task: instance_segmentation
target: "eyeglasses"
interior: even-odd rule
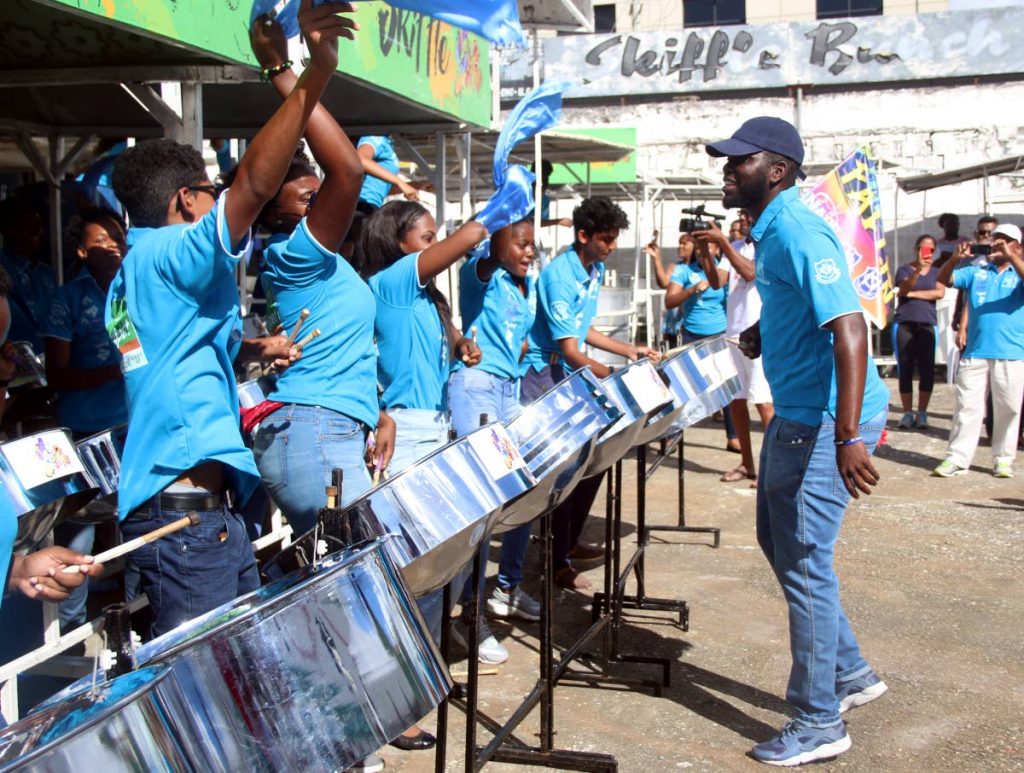
[[[205,193],[216,199],[218,198],[220,191],[217,185],[210,184],[198,185],[188,186],[188,191],[200,192]]]

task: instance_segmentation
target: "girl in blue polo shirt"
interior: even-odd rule
[[[520,363],[526,339],[535,319],[537,302],[534,277],[527,274],[535,258],[534,229],[532,220],[522,220],[496,232],[486,247],[470,257],[459,271],[460,306],[463,333],[475,333],[482,359],[477,367],[467,368],[458,362],[449,382],[452,427],[460,437],[477,427],[483,413],[492,421],[509,422],[520,413]],[[498,617],[519,617],[529,620],[539,619],[539,604],[519,589],[523,578],[523,565],[533,524],[526,524],[503,535],[497,586],[487,608]],[[481,630],[480,659],[491,664],[508,659],[508,652],[488,630]],[[472,592],[471,580],[466,581],[460,601],[464,606],[469,603]],[[483,564],[486,564],[488,545],[483,545]],[[455,625],[456,636],[462,633],[463,627]],[[481,629],[487,629],[482,616]]]
[[[325,488],[335,467],[345,471],[341,502],[352,501],[372,485],[364,459],[368,434],[377,428],[378,454],[388,457],[393,440],[393,423],[379,413],[376,397],[376,359],[373,343],[374,297],[365,283],[337,251],[351,223],[362,182],[362,165],[354,147],[334,118],[319,104],[308,122],[305,137],[325,176],[320,184],[311,168],[295,161],[278,193],[261,214],[261,222],[271,224],[276,232],[264,254],[264,282],[276,321],[291,332],[304,310],[310,311],[298,335],[300,339],[316,329],[321,334],[305,346],[301,357],[282,374],[268,400],[281,405],[261,422],[252,450],[264,484],[297,533],[313,528],[318,510],[326,504]],[[276,25],[254,29],[254,51],[264,67],[275,67],[285,61]],[[274,76],[273,83],[283,99],[291,92],[298,78],[287,67]]]

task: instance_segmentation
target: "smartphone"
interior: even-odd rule
[[[971,254],[978,256],[987,256],[991,254],[992,248],[991,244],[973,243],[971,247]]]
[[[934,247],[926,245],[922,245],[919,251],[920,258],[931,258],[934,253]]]

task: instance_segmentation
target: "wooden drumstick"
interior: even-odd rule
[[[322,332],[319,328],[315,328],[312,332],[303,339],[296,344],[295,347],[301,350],[308,344],[316,338],[320,336]]]
[[[197,513],[193,512],[180,519],[120,545],[116,547],[94,556],[94,564],[106,563],[165,536],[189,526],[199,525],[200,520]],[[71,565],[63,568],[62,573],[76,574],[81,572],[79,565]]]
[[[477,326],[473,325],[470,330],[471,334],[471,340],[475,345],[477,342]],[[464,355],[462,359],[465,363],[469,361],[469,355]]]
[[[297,322],[287,340],[287,347],[289,348],[293,345],[303,323],[308,317],[310,314],[310,309],[303,309],[300,314]]]

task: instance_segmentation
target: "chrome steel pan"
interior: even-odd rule
[[[522,410],[522,414],[507,424],[509,433],[537,482],[535,487],[505,510],[494,532],[502,532],[533,520],[563,500],[583,477],[599,439],[623,414],[588,368],[576,371]]]
[[[0,444],[0,486],[18,515],[18,533],[15,545],[15,552],[24,552],[34,549],[56,524],[82,508],[98,494],[99,490],[88,474],[68,431],[63,428],[45,431]]]
[[[534,486],[534,479],[504,427],[494,422],[452,442],[430,454],[342,508],[338,508],[320,519],[320,525],[263,566],[264,575],[272,578],[312,560],[316,538],[326,541],[328,553],[343,545],[390,533],[398,537],[389,544],[412,592],[417,597],[444,586],[472,559],[483,540],[487,538],[501,513]]]
[[[76,446],[84,466],[93,483],[99,490],[99,496],[74,516],[73,520],[83,522],[97,522],[117,519],[117,494],[122,455],[127,434],[127,425],[120,425],[104,432],[98,433],[78,442]]]
[[[31,344],[25,341],[12,342],[12,344],[16,351],[15,364],[15,371],[8,385],[8,390],[12,392],[46,387],[48,385],[45,375],[44,359],[35,353]]]
[[[269,375],[237,384],[239,402],[240,408],[251,408],[261,403],[266,399],[266,395],[272,392],[276,383],[277,377],[273,375]]]
[[[683,409],[663,435],[673,434],[695,424],[718,410],[725,408],[739,392],[741,386],[724,335],[686,345],[678,353],[662,363],[660,370],[669,382],[669,388],[673,395],[674,404]]]
[[[88,685],[0,731],[0,771],[44,771],[48,773],[78,773],[87,770],[115,773],[200,771],[226,768],[234,760],[218,758],[216,749],[205,746],[205,740],[192,721],[193,711],[177,688],[167,665],[139,670],[100,685],[94,693]]]
[[[583,477],[587,478],[604,472],[623,457],[632,448],[640,442],[640,435],[649,421],[662,413],[664,409],[672,405],[672,398],[662,378],[650,360],[642,359],[622,367],[600,382],[623,415],[602,436],[598,442]]]

